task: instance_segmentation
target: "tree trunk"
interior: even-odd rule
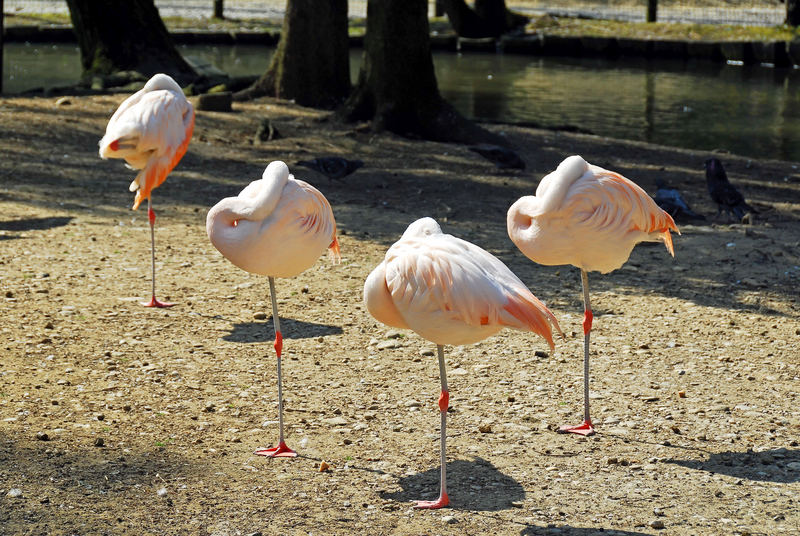
[[[504,0],[475,0],[474,10],[469,7],[464,0],[442,0],[445,11],[452,26],[459,36],[470,38],[497,37],[524,26],[529,21],[528,17],[508,10]]]
[[[346,121],[372,120],[373,130],[387,130],[401,135],[441,141],[453,141],[467,143],[481,141],[504,144],[503,139],[481,128],[462,116],[439,95],[430,48],[426,0],[367,0],[367,26],[364,44],[364,53],[358,85],[348,100],[338,111],[338,115]]]
[[[800,0],[786,0],[786,24],[792,26],[800,26]]]
[[[328,0],[321,2],[314,0],[288,0],[279,44],[268,69],[253,86],[236,94],[235,99],[242,100],[268,95],[284,99],[293,99],[299,104],[313,107],[332,108],[344,101],[351,89],[350,78],[347,0]]]
[[[162,72],[170,75],[183,85],[195,79],[197,75],[175,48],[153,0],[128,0],[121,2],[106,0],[67,0],[71,18],[81,52],[84,80],[96,75],[106,75],[121,71],[136,71],[147,77]]]
[[[0,0],[0,94],[2,94],[3,67],[3,53],[4,41],[3,37],[4,25],[4,11],[3,0]]]
[[[213,17],[219,19],[224,19],[224,5],[223,0],[213,0]]]
[[[657,22],[657,10],[658,0],[647,0],[647,7],[646,22]]]

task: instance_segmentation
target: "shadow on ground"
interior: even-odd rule
[[[458,510],[483,511],[494,511],[512,508],[512,503],[524,500],[525,492],[520,483],[499,471],[493,464],[481,458],[476,458],[471,461],[457,460],[447,463],[447,482],[450,508]],[[381,494],[382,498],[400,502],[409,502],[419,500],[435,500],[439,491],[440,468],[436,467],[430,470],[401,478],[398,483],[403,489],[399,491]]]
[[[343,332],[342,327],[297,320],[280,318],[282,337],[288,339],[302,339],[340,334]],[[228,342],[249,343],[272,342],[274,338],[274,329],[272,321],[264,322],[243,322],[234,324],[230,333],[222,338]]]
[[[692,469],[700,470],[747,480],[787,483],[800,482],[800,450],[794,450],[783,448],[779,448],[758,452],[748,450],[743,452],[729,451],[712,454],[706,460],[682,459],[665,460],[667,463],[671,463]]]

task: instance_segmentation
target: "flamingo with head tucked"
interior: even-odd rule
[[[436,509],[449,505],[446,483],[446,414],[449,403],[443,348],[445,344],[459,345],[477,342],[496,333],[505,327],[537,333],[546,339],[550,347],[554,347],[551,327],[561,332],[555,317],[501,261],[476,245],[442,232],[440,227],[432,218],[423,218],[412,223],[397,242],[388,249],[383,260],[369,275],[364,285],[364,300],[368,310],[376,319],[389,326],[413,330],[421,336],[437,345],[441,390],[438,406],[441,414],[440,445],[440,495],[435,501],[417,501],[416,508]]]
[[[211,208],[207,216],[206,229],[211,242],[233,264],[248,272],[268,276],[275,334],[274,346],[277,356],[278,403],[279,417],[279,441],[277,446],[256,450],[255,454],[272,457],[293,457],[297,454],[286,445],[284,438],[281,364],[282,338],[278,313],[274,282],[274,277],[292,277],[311,267],[327,249],[334,264],[340,261],[339,245],[336,234],[336,225],[330,204],[322,193],[304,181],[294,179],[284,161],[274,161],[267,166],[261,179],[250,183],[237,196],[223,199]]]
[[[576,426],[563,426],[559,431],[587,435],[594,433],[589,411],[589,342],[593,316],[590,303],[587,271],[607,273],[619,268],[626,262],[636,244],[643,241],[663,241],[669,253],[675,256],[670,231],[679,232],[671,216],[658,207],[651,197],[635,183],[617,173],[589,164],[581,156],[571,156],[564,160],[554,171],[543,178],[537,188],[536,195],[522,197],[511,206],[507,215],[507,227],[510,238],[528,258],[542,265],[559,265],[570,264],[581,269],[584,305],[584,422]]]
[[[99,154],[103,159],[114,158],[124,159],[129,168],[140,170],[130,186],[130,191],[136,192],[133,209],[137,209],[142,200],[148,199],[148,217],[151,233],[152,293],[150,301],[142,304],[148,307],[168,307],[175,304],[158,301],[155,296],[155,259],[154,232],[155,214],[152,208],[151,191],[160,185],[185,154],[193,132],[195,115],[193,107],[184,95],[179,85],[167,74],[156,74],[145,84],[144,88],[127,98],[119,107],[109,121],[105,134],[99,143]]]

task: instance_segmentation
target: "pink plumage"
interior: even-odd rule
[[[269,164],[263,173],[262,179],[252,182],[236,196],[223,199],[210,209],[206,223],[207,233],[213,245],[236,266],[248,272],[275,277],[291,277],[299,274],[313,265],[328,248],[335,263],[339,261],[339,249],[333,212],[326,198],[315,188],[304,181],[295,179],[284,162],[276,161]]]
[[[127,98],[119,107],[109,121],[105,134],[99,143],[99,153],[102,158],[123,158],[130,167],[140,171],[129,187],[136,194],[134,209],[145,199],[149,199],[153,189],[160,185],[186,152],[193,131],[195,114],[193,107],[184,95],[179,85],[168,75],[156,74],[145,84],[144,88]]]
[[[569,264],[585,270],[607,273],[620,267],[627,261],[634,246],[641,241],[663,241],[670,254],[674,255],[670,231],[679,232],[672,217],[657,206],[651,197],[632,181],[614,172],[589,164],[579,156],[571,156],[563,161],[556,170],[543,178],[537,188],[535,196],[523,196],[510,207],[507,217],[507,225],[510,238],[528,258],[542,265],[560,265]]]

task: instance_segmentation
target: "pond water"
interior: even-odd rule
[[[633,61],[519,56],[515,55],[434,53],[434,60],[441,94],[467,117],[491,121],[534,124],[546,127],[574,127],[597,134],[702,150],[723,149],[743,155],[800,161],[800,70],[783,70],[765,67],[728,65],[702,61]],[[8,94],[36,87],[52,87],[75,82],[80,72],[78,48],[70,45],[6,43],[4,56],[3,89]],[[272,50],[257,46],[232,46],[188,45],[179,47],[183,54],[203,59],[234,75],[259,75],[267,68]],[[361,59],[361,50],[351,52],[351,76],[355,80]]]

